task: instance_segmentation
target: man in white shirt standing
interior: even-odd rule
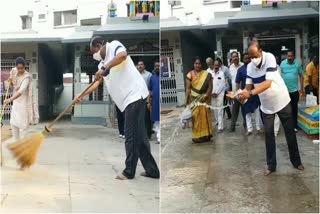
[[[248,51],[251,61],[248,65],[247,72],[246,89],[240,95],[242,99],[247,99],[252,96],[259,95],[262,113],[264,120],[265,138],[267,161],[268,168],[265,172],[266,177],[276,170],[277,163],[276,158],[276,150],[274,130],[274,125],[275,113],[279,116],[284,129],[289,152],[290,160],[294,167],[299,170],[304,170],[304,167],[301,162],[296,136],[294,129],[294,124],[292,116],[292,112],[289,93],[277,67],[276,60],[273,54],[262,51],[258,42],[255,41],[250,44]]]
[[[238,70],[243,64],[239,59],[239,53],[235,51],[234,50],[231,54],[232,63],[229,68],[230,75],[231,75],[232,86],[232,90],[235,94],[236,90],[236,84],[235,80],[237,75]],[[240,109],[240,105],[242,105],[237,101],[236,100],[232,106],[232,115],[230,128],[229,132],[234,132]],[[245,128],[245,118],[243,123],[244,125]]]
[[[223,64],[222,60],[219,57],[215,59],[218,60],[220,64],[220,67],[223,72],[225,75],[226,86],[225,91],[224,101],[224,105],[227,105],[228,103],[227,97],[226,96],[227,92],[231,90],[232,86],[231,88],[232,82],[232,78],[230,73],[228,67]],[[228,106],[224,108],[224,113],[227,112],[228,119],[231,119],[232,117],[231,110],[229,106]]]
[[[152,75],[149,71],[145,70],[145,66],[144,61],[140,60],[137,65],[137,68],[140,73],[142,76],[145,82],[147,87],[149,86],[149,83]],[[146,108],[145,117],[145,122],[147,134],[149,139],[151,138],[152,132],[152,131],[151,113],[148,108]]]
[[[222,132],[224,128],[223,113],[223,103],[225,91],[225,76],[220,67],[220,64],[218,60],[215,60],[213,66],[213,71],[210,67],[208,70],[212,75],[213,82],[212,99],[212,106],[218,109],[213,109],[214,113],[215,119],[218,123],[218,133]]]
[[[91,39],[90,46],[91,51],[95,60],[100,61],[99,70],[96,75],[96,81],[91,87],[83,96],[85,96],[93,92],[104,80],[106,83],[107,89],[118,108],[125,114],[125,145],[126,153],[125,170],[115,178],[120,180],[133,179],[136,172],[137,163],[139,158],[145,170],[141,175],[146,177],[159,178],[160,173],[156,163],[151,153],[150,146],[146,133],[144,117],[145,117],[146,99],[149,93],[146,85],[142,77],[136,68],[130,56],[127,56],[126,48],[118,41],[107,42],[105,43],[102,37],[96,36]],[[81,101],[82,97],[77,96],[75,99],[78,103]]]
[[[152,73],[146,70],[145,67],[144,61],[140,60],[137,65],[137,68],[140,73],[142,76],[146,84],[149,85],[150,79],[152,75]]]

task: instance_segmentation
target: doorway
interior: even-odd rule
[[[260,45],[263,51],[272,53],[275,57],[277,56],[279,57],[281,61],[285,59],[286,59],[286,55],[288,50],[293,50],[295,53],[295,37],[293,36],[287,36],[289,37],[273,38],[275,37],[267,38],[258,38],[259,42]],[[298,53],[294,54],[297,55],[297,54]]]
[[[135,65],[137,65],[137,63],[141,60],[143,61],[145,65],[145,69],[150,72],[152,72],[154,69],[154,64],[156,61],[159,62],[159,55],[140,55],[130,54],[131,57]]]

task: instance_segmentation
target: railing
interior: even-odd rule
[[[161,56],[169,57],[170,59],[171,77],[161,77],[161,97],[160,101],[162,106],[175,106],[178,104],[177,91],[176,87],[175,70],[173,54],[173,48],[171,47],[162,47],[161,50]]]

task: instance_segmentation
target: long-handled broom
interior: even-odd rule
[[[30,167],[35,162],[39,148],[44,140],[45,136],[50,132],[53,125],[67,112],[74,106],[75,102],[74,100],[70,105],[53,120],[49,125],[45,126],[44,130],[42,132],[36,133],[33,134],[20,140],[15,143],[8,145],[8,147],[16,158],[18,163],[22,169]],[[81,96],[85,95],[84,94],[96,81],[94,81],[79,95]]]
[[[6,104],[4,103],[3,102],[2,107],[0,118],[1,128],[3,125],[2,121],[5,111]],[[6,100],[8,98],[10,86],[11,85],[11,81],[9,79],[7,90],[6,88],[5,99],[3,100]],[[0,165],[2,166],[3,162],[3,158],[2,143],[2,139],[1,141],[1,150],[0,148],[1,161]]]

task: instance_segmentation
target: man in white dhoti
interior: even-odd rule
[[[30,74],[25,69],[25,60],[21,57],[16,58],[16,67],[11,70],[10,74],[10,78],[9,82],[13,85],[14,91],[13,89],[13,94],[11,98],[5,100],[4,103],[7,104],[13,102],[10,121],[12,132],[13,137],[15,141],[19,140],[25,136],[27,128],[28,128],[29,124],[34,124],[38,123],[39,117],[38,111],[33,99],[32,86],[32,79]]]

